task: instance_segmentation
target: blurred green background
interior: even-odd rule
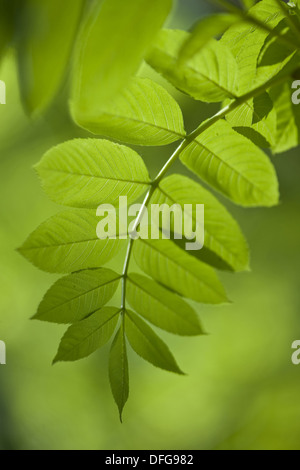
[[[164,334],[180,365],[188,373],[186,377],[174,376],[154,368],[130,353],[131,396],[124,414],[124,425],[120,424],[117,411],[110,392],[107,373],[108,347],[80,363],[50,366],[64,327],[29,321],[44,293],[56,277],[38,271],[14,251],[38,224],[59,209],[44,196],[32,167],[49,147],[64,140],[84,134],[73,126],[67,115],[67,89],[63,90],[47,115],[33,122],[26,118],[20,103],[12,51],[0,68],[0,77],[7,83],[7,105],[0,107],[0,255],[1,259],[0,282],[0,338],[7,344],[7,366],[0,366],[0,449],[207,449],[300,449],[300,368],[291,364],[291,342],[300,338],[299,249],[300,213],[299,171],[300,167],[299,150],[275,158],[281,186],[281,206],[270,210],[241,210],[231,205],[231,210],[238,218],[249,240],[252,253],[252,272],[240,275],[221,274],[233,304],[222,307],[197,307],[208,336],[201,338],[180,338]],[[201,1],[180,0],[171,26],[189,28],[197,15],[204,11],[205,3]],[[193,127],[215,109],[193,102],[182,95],[175,94],[186,115],[188,128]],[[139,149],[152,173],[159,169],[172,149]]]

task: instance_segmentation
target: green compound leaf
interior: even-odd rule
[[[130,305],[135,310],[147,320],[156,326],[172,333],[184,336],[191,336],[203,334],[196,312],[182,299],[161,286],[154,281],[138,274],[132,273],[127,281],[127,298]]]
[[[126,311],[126,318],[125,322],[126,328],[126,335],[131,346],[135,352],[145,360],[149,362],[155,366],[168,371],[182,375],[183,373],[178,366],[172,354],[167,346],[142,319],[130,311]]]
[[[179,56],[179,64],[182,65],[184,64],[198,53],[199,53],[202,48],[207,45],[208,41],[215,37],[223,34],[229,27],[237,22],[240,18],[236,15],[224,13],[218,13],[204,18],[199,21],[193,30],[191,34],[183,45],[180,51]]]
[[[121,276],[108,269],[102,268],[91,270],[81,271],[70,275],[59,280],[54,284],[46,294],[40,305],[37,313],[33,318],[37,320],[61,324],[71,324],[83,319],[105,305],[112,298],[116,291],[120,282]]]
[[[249,248],[238,224],[224,207],[212,194],[197,183],[184,176],[178,175],[173,175],[162,180],[150,203],[174,205],[172,204],[179,204],[184,209],[184,204],[193,204],[193,209],[192,216],[195,223],[197,219],[195,206],[198,204],[204,204],[205,226],[205,239],[204,246],[228,264],[233,270],[238,271],[248,270],[249,266]],[[201,259],[202,250],[198,253]]]
[[[249,140],[236,132],[231,127],[226,121],[220,120],[204,132],[181,153],[181,160],[188,168],[213,187],[236,203],[247,207],[264,206],[268,207],[276,205],[279,199],[278,183],[275,170],[268,157]]]
[[[105,140],[89,139],[77,139],[59,145],[50,150],[36,167],[43,184],[44,189],[51,199],[60,204],[81,208],[96,208],[101,204],[112,204],[118,206],[120,196],[127,196],[129,203],[133,202],[146,191],[150,181],[148,171],[141,157],[131,149]]]
[[[238,69],[236,61],[229,49],[221,44],[217,41],[213,40],[182,67],[178,67],[178,60],[181,49],[189,37],[189,33],[179,30],[163,30],[159,35],[156,43],[152,51],[147,57],[147,63],[160,73],[177,88],[182,91],[201,101],[208,102],[220,102],[227,98],[233,98],[236,96],[238,80]]]
[[[219,304],[229,301],[214,268],[230,271],[241,271],[249,269],[249,248],[240,227],[227,210],[208,190],[189,178],[175,174],[165,177],[179,159],[208,185],[236,203],[246,207],[277,205],[279,197],[277,176],[269,159],[259,148],[270,147],[274,154],[299,146],[300,107],[293,104],[291,98],[299,98],[299,82],[291,83],[299,78],[299,3],[286,5],[278,0],[242,0],[255,20],[226,0],[220,2],[231,14],[218,14],[200,21],[192,33],[174,30],[159,31],[172,5],[172,0],[104,0],[86,3],[88,13],[78,40],[74,70],[71,108],[75,122],[90,132],[133,145],[160,146],[183,140],[151,181],[141,157],[132,149],[105,140],[79,139],[61,144],[47,153],[36,167],[46,192],[55,202],[77,208],[54,216],[39,227],[18,251],[39,268],[51,272],[72,273],[56,282],[46,294],[34,318],[44,321],[71,325],[62,340],[55,361],[73,361],[86,357],[108,342],[120,321],[121,325],[112,343],[109,361],[110,384],[121,417],[129,392],[127,339],[136,353],[155,366],[178,374],[182,373],[168,347],[149,326],[148,322],[167,332],[183,336],[204,335],[197,313],[184,298],[200,303]],[[0,30],[0,57],[12,39],[20,40],[17,44],[24,99],[31,113],[45,109],[55,95],[69,62],[72,42],[80,18],[78,1],[69,15],[69,23],[65,21],[67,5],[56,9],[63,12],[53,33],[54,1],[35,8],[38,13],[35,23],[27,5],[36,5],[36,0],[23,1],[20,36],[13,36],[12,24],[17,18],[16,2],[9,2],[2,11],[8,27]],[[225,107],[186,136],[181,108],[165,89],[149,79],[134,77],[144,58],[157,71],[178,89],[196,99],[209,103],[225,102]],[[119,221],[103,215],[120,205],[119,197],[127,197],[129,205],[138,200],[147,192],[137,220],[128,227],[122,213]],[[154,203],[159,205],[158,212],[151,213],[151,239],[144,239],[143,215]],[[118,253],[121,264],[120,274],[102,267]],[[188,229],[181,234],[177,228],[185,229],[185,221],[177,217],[188,204]],[[109,307],[115,300],[121,280],[122,289],[117,307]],[[133,261],[148,277],[132,272]],[[42,52],[50,57],[48,66],[43,69]],[[63,22],[66,33],[66,43],[60,43]],[[137,235],[133,241],[125,240],[128,231]],[[158,240],[152,234],[152,228],[162,238]],[[168,208],[167,218],[162,215],[164,206]],[[165,238],[169,230],[174,241]],[[40,66],[49,76],[41,76]],[[214,40],[227,29],[221,40]]]
[[[112,98],[127,84],[130,78],[138,69],[145,54],[153,42],[157,33],[162,26],[172,7],[172,0],[126,0],[103,0],[92,8],[82,29],[76,56],[76,65],[73,78],[73,113],[76,121],[85,122],[85,116],[96,115],[97,109],[105,103],[109,103]]]
[[[123,409],[128,399],[129,393],[129,379],[128,364],[127,351],[124,327],[124,319],[120,328],[116,335],[111,347],[109,361],[109,376],[111,388],[115,401],[119,409],[120,419],[122,423],[122,415]]]
[[[77,124],[95,134],[103,135],[124,142],[137,145],[157,146],[169,144],[184,137],[185,133],[182,113],[179,106],[171,95],[162,87],[149,79],[135,77],[131,81],[128,87],[124,88],[121,92],[111,99],[109,103],[103,106],[102,103],[82,115],[77,114],[75,117]]]
[[[105,264],[119,252],[126,240],[112,239],[107,239],[101,240],[97,237],[96,230],[98,220],[94,211],[82,210],[74,210],[70,211],[65,211],[56,215],[45,222],[35,231],[29,237],[19,251],[24,257],[40,269],[54,273],[68,273],[89,268],[96,268]]]
[[[17,45],[21,93],[24,104],[29,113],[37,113],[45,110],[58,92],[67,70],[70,65],[70,58],[84,5],[84,0],[70,0],[62,2],[58,0],[26,0],[22,6],[22,12],[18,29],[19,33]]]
[[[227,301],[226,293],[215,272],[211,267],[203,263],[179,248],[171,240],[144,240],[140,239],[135,242],[133,251],[135,259],[140,268],[146,273],[162,284],[183,296],[202,303],[220,304]]]
[[[57,355],[54,360],[54,363],[61,362],[70,362],[79,360],[87,357],[106,344],[112,336],[117,324],[120,309],[112,307],[108,307],[98,311],[86,319],[76,323],[69,328],[61,341]]]

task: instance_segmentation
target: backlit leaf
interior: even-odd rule
[[[98,311],[88,318],[76,323],[69,328],[63,338],[62,338],[56,358],[54,359],[54,363],[61,362],[68,362],[75,361],[87,357],[106,344],[111,337],[116,327],[120,310],[113,307],[108,307]]]
[[[300,106],[292,103],[292,93],[296,90],[292,90],[290,81],[285,84],[279,85],[271,90],[271,95],[274,102],[274,106],[277,117],[276,141],[273,148],[273,153],[281,153],[296,147],[300,144]]]
[[[116,335],[111,347],[109,361],[109,375],[110,383],[113,395],[116,403],[119,409],[120,419],[122,422],[122,415],[123,409],[128,399],[129,393],[129,380],[128,363],[127,352],[124,328],[124,324],[123,321],[119,330]]]
[[[123,87],[127,85],[130,78],[138,69],[145,54],[151,45],[157,33],[162,26],[168,15],[172,6],[172,0],[119,0],[105,0],[97,2],[90,12],[81,31],[76,56],[76,65],[73,78],[73,114],[76,121],[85,122],[85,116],[96,115],[98,108],[111,100]]]
[[[126,326],[126,335],[131,346],[138,355],[155,366],[174,373],[182,374],[182,373],[169,349],[166,345],[142,319],[130,311],[126,311],[126,318],[125,322]]]
[[[246,240],[237,223],[225,208],[212,194],[197,183],[187,177],[179,175],[173,175],[162,180],[151,201],[152,203],[161,204],[180,204],[183,211],[186,204],[193,204],[192,218],[196,222],[197,218],[196,211],[196,204],[204,204],[205,232],[204,246],[223,260],[236,271],[247,270],[249,266],[249,251]],[[191,234],[184,232],[186,238]],[[201,259],[201,249],[199,255]]]
[[[134,201],[147,190],[147,186],[150,181],[148,172],[143,161],[139,155],[129,148],[105,140],[89,139],[78,139],[58,145],[50,150],[36,167],[38,173],[42,180],[45,191],[55,202],[66,205],[81,208],[96,208],[101,204],[112,204],[118,206],[120,196],[127,196],[129,203]]]
[[[226,116],[226,119],[235,130],[249,139],[259,147],[266,148],[274,145],[275,141],[276,127],[276,113],[274,109],[272,100],[267,92],[266,92],[261,95],[250,100],[234,110]]]
[[[215,272],[212,268],[193,257],[179,248],[170,240],[140,240],[135,241],[134,248],[134,256],[139,267],[149,275],[162,284],[183,296],[199,302],[217,304],[222,303],[227,301],[226,293]]]
[[[277,204],[279,199],[278,183],[275,170],[268,157],[249,140],[236,132],[231,127],[225,120],[217,122],[204,132],[182,152],[181,159],[184,164],[206,182],[236,203],[245,206],[273,206]]]
[[[81,116],[77,115],[75,119],[78,124],[95,134],[104,135],[123,142],[139,145],[157,146],[169,144],[184,137],[185,133],[182,114],[178,105],[171,95],[162,87],[149,79],[135,77],[130,82],[129,86],[125,88],[105,105],[100,104],[94,108],[90,108],[90,112]]]
[[[100,240],[97,236],[96,232],[97,222],[95,211],[81,210],[74,210],[70,211],[65,211],[54,216],[44,223],[32,233],[24,244],[18,251],[36,266],[45,271],[56,273],[68,273],[83,269],[100,267],[117,254],[125,241],[117,239],[108,239]]]
[[[183,64],[194,56],[207,44],[209,40],[224,33],[232,24],[236,23],[240,19],[236,15],[224,13],[218,13],[220,14],[215,14],[208,17],[205,17],[199,21],[193,30],[192,33],[182,47],[179,54],[179,63]]]
[[[152,51],[147,57],[147,61],[154,69],[160,73],[177,88],[197,99],[206,102],[219,102],[227,98],[234,98],[237,92],[238,70],[236,61],[228,48],[222,45],[217,41],[213,40],[182,67],[178,67],[178,60],[181,49],[189,37],[189,33],[178,30],[163,30],[159,35],[156,43]]]
[[[196,312],[184,301],[180,298],[152,280],[138,274],[130,274],[127,284],[127,293],[128,301],[133,308],[142,316],[155,325],[172,333],[185,336],[190,336],[203,334],[201,328]]]
[[[116,291],[120,281],[121,276],[108,269],[103,268],[82,271],[72,274],[57,281],[46,294],[40,305],[37,313],[34,318],[38,320],[56,323],[74,323],[81,320],[107,304]]]
[[[30,113],[41,112],[48,106],[58,92],[70,63],[70,59],[84,4],[83,0],[35,0],[26,0],[22,6],[22,13],[19,17],[18,32],[18,56],[20,83],[23,102]]]
[[[238,88],[239,96],[254,88],[258,85],[257,80],[257,75],[258,59],[265,42],[269,35],[268,31],[250,23],[243,22],[235,24],[226,31],[221,40],[221,44],[226,45],[231,51],[237,62],[239,71]],[[274,1],[275,0],[262,0],[249,10],[250,15],[274,29],[284,18],[284,16]]]

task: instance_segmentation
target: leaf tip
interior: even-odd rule
[[[21,256],[27,259],[28,261],[28,257],[26,255],[26,250],[25,245],[23,245],[15,249],[16,253],[17,253]]]
[[[15,251],[17,254],[28,260],[28,257],[26,255],[26,251],[24,247],[25,246],[23,246],[16,248]]]
[[[229,304],[233,303],[229,297],[228,296],[226,292],[221,298],[220,296],[220,301],[219,303],[220,305]]]
[[[53,360],[52,362],[52,366],[56,365],[58,362],[62,362],[61,361],[58,356],[58,353]]]
[[[119,410],[119,419],[121,424],[123,424],[123,409],[121,410]]]
[[[186,376],[189,375],[184,372],[184,370],[183,372],[180,368],[176,363],[176,368],[174,368],[172,372],[173,372],[181,376]]]

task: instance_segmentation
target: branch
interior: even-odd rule
[[[206,121],[202,123],[193,131],[185,137],[172,155],[157,175],[155,179],[150,183],[150,187],[146,195],[143,203],[137,217],[131,234],[135,233],[136,230],[141,221],[145,211],[147,209],[154,192],[165,175],[172,167],[174,163],[179,159],[181,152],[204,132],[221,119],[223,119],[230,113],[240,106],[252,99],[262,94],[270,88],[286,81],[290,76],[292,72],[289,73],[289,74],[273,78],[258,87],[238,98],[230,104],[222,109],[217,113]],[[123,271],[122,275],[123,279],[122,288],[122,309],[124,310],[126,306],[126,285],[133,246],[135,240],[130,238],[125,259]]]

